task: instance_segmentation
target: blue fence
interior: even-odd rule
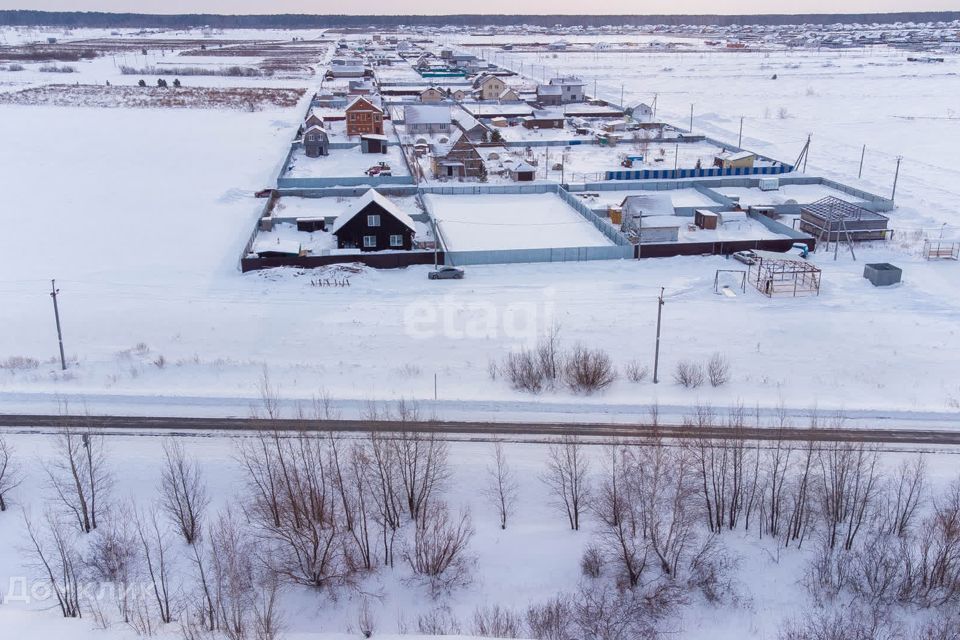
[[[779,164],[775,166],[747,167],[728,168],[724,169],[717,167],[695,169],[653,169],[617,171],[605,171],[605,180],[639,180],[662,179],[706,178],[715,177],[755,176],[768,175],[779,175],[793,171],[794,167],[790,165]]]

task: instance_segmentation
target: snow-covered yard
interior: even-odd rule
[[[305,178],[320,177],[325,178],[348,177],[363,177],[368,169],[382,162],[388,163],[393,176],[408,176],[409,172],[400,147],[396,145],[389,146],[386,154],[363,153],[359,145],[348,149],[330,149],[329,155],[312,158],[306,156],[302,146],[295,149],[283,178]]]
[[[608,246],[612,243],[590,223],[555,194],[512,195],[504,194],[464,195],[446,195],[426,194],[424,199],[429,211],[437,221],[440,233],[448,249],[454,251],[555,248],[597,246]]]

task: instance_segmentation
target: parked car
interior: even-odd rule
[[[737,260],[744,264],[748,265],[752,265],[756,263],[757,259],[757,255],[753,251],[749,250],[744,250],[733,253],[733,257]]]
[[[464,270],[460,268],[452,266],[440,266],[435,270],[428,273],[428,278],[432,280],[453,279],[462,279],[464,276]]]

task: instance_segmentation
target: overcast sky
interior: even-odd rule
[[[437,0],[369,0],[353,3],[340,0],[121,0],[0,0],[0,9],[27,9],[61,11],[100,11],[173,14],[180,13],[265,14],[288,13],[322,14],[331,13],[370,14],[447,14],[451,13],[518,14],[579,14],[588,11],[603,14],[633,14],[641,11],[646,14],[718,14],[785,13],[850,13],[954,10],[960,9],[960,0],[914,0],[908,3],[901,0],[797,0],[783,2],[764,0],[647,0],[641,4],[634,0],[609,0],[589,4],[581,0],[482,0],[478,2],[441,2]]]

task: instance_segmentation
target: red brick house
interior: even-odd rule
[[[373,134],[384,135],[384,130],[383,122],[384,118],[384,110],[363,96],[357,96],[346,108],[346,132],[348,136],[357,136],[363,134]]]

